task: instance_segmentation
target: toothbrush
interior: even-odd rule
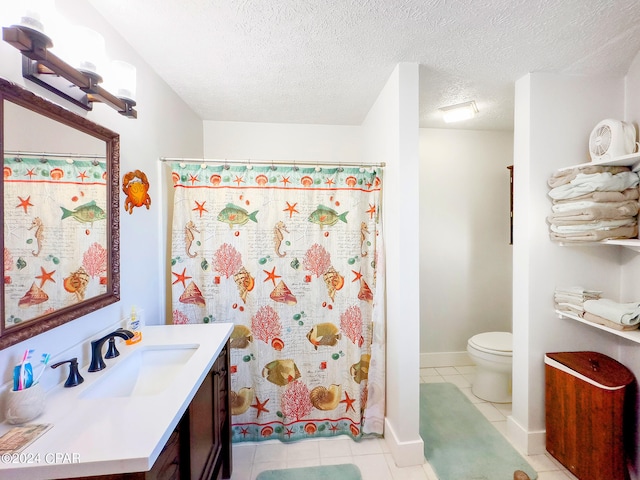
[[[30,388],[33,384],[33,368],[30,362],[26,362],[24,366],[24,389]]]
[[[30,387],[32,382],[33,376],[33,371],[31,365],[29,361],[34,351],[33,349],[29,349],[26,353],[26,360],[24,355],[23,357],[22,370],[22,379],[23,389],[26,389]]]
[[[49,362],[50,358],[50,354],[46,353],[43,353],[40,361],[43,365],[41,370],[33,382],[33,384],[34,384],[38,383],[39,379],[42,375],[45,370],[47,365]]]
[[[34,350],[26,349],[23,355],[22,361],[20,365],[20,370],[18,390],[22,390],[26,388],[25,384],[26,376],[25,365],[27,361],[30,357]]]

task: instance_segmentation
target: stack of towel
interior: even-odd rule
[[[588,321],[603,325],[617,330],[624,331],[637,329],[640,325],[640,302],[626,303],[619,303],[609,299],[603,298],[595,300],[588,300],[584,302],[584,313],[583,318]]]
[[[618,238],[636,238],[638,234],[637,222],[640,205],[638,201],[639,195],[638,185],[640,181],[638,174],[623,166],[608,166],[588,165],[559,171],[547,181],[551,189],[548,195],[553,199],[552,214],[546,218],[550,225],[550,236],[552,240],[567,242],[587,242]]]
[[[584,305],[585,301],[599,299],[602,292],[591,290],[586,290],[581,287],[570,287],[568,288],[556,288],[554,294],[555,307],[557,311],[568,313],[582,317],[584,313]]]

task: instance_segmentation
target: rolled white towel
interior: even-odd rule
[[[635,325],[640,323],[640,302],[623,303],[619,303],[609,299],[603,298],[595,300],[588,300],[584,302],[583,307],[585,311],[622,325]]]

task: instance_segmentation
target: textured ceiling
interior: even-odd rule
[[[436,114],[439,107],[475,99],[480,111],[476,119],[460,124],[459,128],[512,130],[514,82],[527,73],[541,71],[583,74],[625,74],[640,47],[640,5],[634,0],[233,0],[93,0],[89,1],[192,109],[205,120],[352,125],[360,125],[398,62],[417,62],[420,66],[420,127],[446,127]]]

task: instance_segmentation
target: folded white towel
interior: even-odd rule
[[[559,213],[553,213],[547,217],[548,223],[559,225],[575,225],[602,220],[635,219],[640,208],[634,200],[628,205],[617,208],[596,207]],[[630,205],[635,202],[637,205]]]
[[[625,171],[630,171],[630,168],[625,166],[612,166],[590,165],[582,165],[569,169],[563,169],[556,171],[548,181],[548,185],[553,188],[569,183],[576,178],[577,174],[590,174],[604,172],[608,172],[615,174]]]
[[[581,306],[587,300],[597,299],[601,297],[599,294],[587,296],[576,296],[565,294],[556,293],[554,296],[554,301],[557,303],[568,303]]]
[[[589,312],[584,312],[582,318],[587,321],[602,325],[620,331],[628,331],[638,329],[639,324],[631,325],[623,325],[616,322],[613,322],[606,319],[597,315],[595,315]]]
[[[638,221],[633,217],[615,220],[604,220],[587,222],[574,225],[557,225],[552,223],[550,226],[550,231],[557,233],[573,233],[590,231],[595,230],[609,230],[624,226],[628,226],[635,225]]]
[[[580,305],[575,305],[568,303],[556,303],[556,307],[558,311],[572,313],[581,317],[584,312],[584,308]]]
[[[640,323],[640,302],[624,303],[619,303],[609,299],[603,298],[595,300],[586,300],[583,305],[585,311],[622,325],[635,325]]]
[[[555,293],[559,294],[576,295],[582,296],[587,295],[598,295],[598,296],[602,293],[601,291],[591,290],[586,289],[580,286],[575,286],[571,287],[556,287]]]
[[[614,209],[622,207],[627,208],[631,207],[636,209],[636,213],[631,213],[631,215],[637,214],[637,209],[639,204],[637,200],[632,200],[617,202],[600,202],[583,200],[585,201],[580,201],[561,203],[557,203],[552,206],[552,212],[556,214],[582,210],[595,207],[601,208]]]
[[[631,200],[637,200],[640,196],[638,187],[632,187],[620,192],[593,192],[568,199],[562,199],[554,200],[554,204],[559,204],[568,203],[581,200],[586,200],[605,203],[608,202],[615,202]]]
[[[607,230],[590,230],[582,232],[560,233],[550,232],[550,237],[553,241],[562,242],[582,243],[587,242],[597,242],[608,239],[631,238],[637,238],[638,232],[638,228],[636,224],[632,225],[615,228]]]
[[[558,302],[567,302],[576,304],[578,303],[582,303],[585,299],[583,295],[573,294],[568,293],[554,292],[554,300]]]
[[[623,172],[613,175],[609,172],[586,174],[578,174],[574,180],[567,184],[554,188],[549,192],[549,196],[555,200],[572,198],[589,193],[597,191],[614,191],[621,192],[628,188],[638,186],[639,182],[638,174],[634,172]]]

